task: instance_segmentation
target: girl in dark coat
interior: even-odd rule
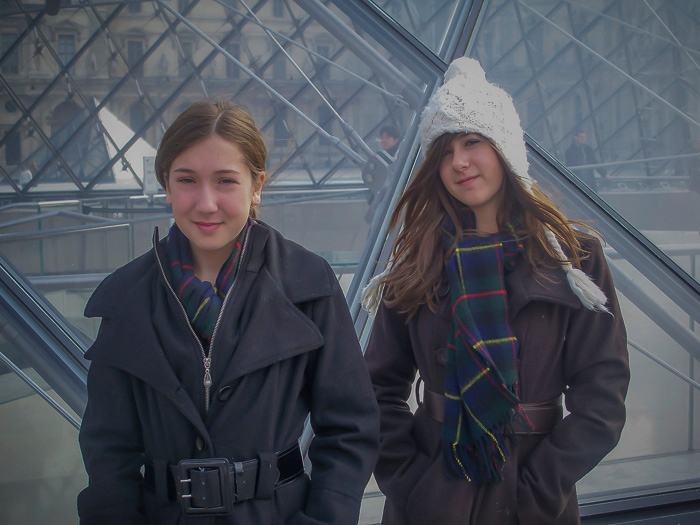
[[[402,224],[393,248],[391,265],[365,289],[364,304],[377,314],[365,356],[381,410],[380,455],[374,475],[386,498],[382,524],[445,525],[566,525],[579,523],[575,484],[617,444],[625,419],[624,402],[629,380],[626,335],[611,276],[598,239],[578,231],[538,189],[530,178],[522,129],[511,97],[488,81],[477,61],[462,57],[449,66],[444,83],[425,108],[421,122],[422,145],[427,156],[399,201],[392,217],[392,227]],[[419,408],[413,414],[407,403],[415,382]],[[563,418],[562,393],[569,413]]]
[[[154,235],[154,249],[112,273],[93,294],[86,308],[86,316],[103,318],[98,335],[85,357],[92,361],[88,377],[88,402],[80,433],[80,444],[90,484],[77,498],[81,524],[356,524],[363,492],[377,457],[378,417],[376,402],[342,290],[329,264],[255,219],[265,175],[266,150],[263,138],[250,114],[225,102],[193,104],[175,120],[164,136],[155,161],[156,173],[172,207],[175,222],[164,241]],[[307,454],[313,471],[305,472],[299,441],[308,414],[315,434]]]

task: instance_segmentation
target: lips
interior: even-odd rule
[[[194,223],[200,231],[207,232],[211,232],[217,230],[221,225],[221,223],[201,222],[196,222]]]
[[[476,176],[471,176],[460,179],[456,181],[456,184],[461,185],[468,185],[474,182],[478,177],[478,175],[474,175]]]

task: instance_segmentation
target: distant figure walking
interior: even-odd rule
[[[586,143],[587,138],[585,130],[577,130],[570,145],[565,152],[565,158],[567,166],[576,174],[578,178],[588,185],[592,189],[597,191],[597,186],[595,176],[594,168],[583,168],[577,169],[578,166],[583,166],[601,163],[591,146]],[[598,170],[601,176],[607,177],[607,170],[601,166]]]
[[[386,152],[393,159],[396,155],[396,153],[400,144],[401,134],[398,128],[392,125],[388,125],[381,128],[379,136],[380,138],[380,143],[382,150]]]

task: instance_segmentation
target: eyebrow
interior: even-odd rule
[[[176,168],[172,170],[172,173],[176,173],[191,174],[198,173],[194,170],[189,168],[183,167],[181,168]],[[219,175],[226,174],[239,174],[242,172],[232,169],[224,169],[222,170],[218,170],[213,173]]]

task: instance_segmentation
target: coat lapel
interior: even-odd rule
[[[248,261],[241,273],[241,281],[233,292],[240,297],[227,307],[220,325],[220,332],[215,335],[213,345],[231,345],[234,349],[221,378],[224,384],[269,365],[309,351],[321,347],[324,341],[322,335],[316,326],[289,297],[291,290],[283,290],[278,286],[279,276],[275,279],[269,272],[265,259],[275,257],[266,251],[268,238],[266,229],[255,228]],[[290,277],[281,282],[294,282]],[[324,295],[322,290],[314,295]]]

